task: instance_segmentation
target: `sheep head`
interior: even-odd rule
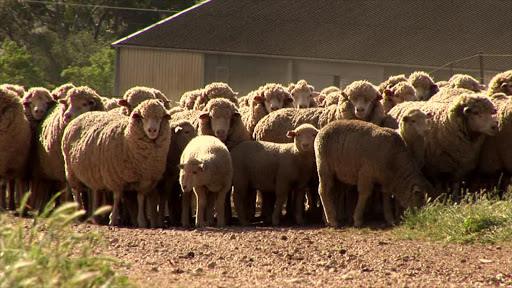
[[[430,128],[430,121],[434,115],[433,113],[428,113],[426,114],[422,111],[418,109],[414,108],[415,109],[410,109],[405,112],[399,124],[399,130],[402,132],[399,134],[407,134],[408,131],[413,131],[417,134],[421,136],[426,136],[427,132]]]
[[[192,158],[187,161],[189,162],[180,163],[178,166],[180,170],[180,175],[179,180],[181,187],[184,192],[190,192],[194,187],[202,185],[203,183],[207,183],[207,177],[211,177],[205,173],[206,169],[205,164],[197,159]]]
[[[314,88],[312,85],[308,85],[305,80],[299,80],[296,84],[292,83],[289,85],[288,90],[290,94],[293,99],[293,106],[296,108],[306,108],[310,107],[310,104],[313,97]]]
[[[342,96],[348,100],[352,105],[354,110],[353,112],[356,118],[364,121],[368,118],[371,113],[373,109],[374,104],[382,99],[382,95],[378,91],[374,85],[367,81],[363,80],[359,81],[356,81],[347,86],[342,93]]]
[[[134,110],[131,114],[131,123],[141,121],[144,132],[147,137],[152,140],[156,139],[159,135],[160,129],[163,122],[167,125],[170,119],[170,115],[168,114],[161,101],[156,99],[151,99],[143,102],[138,106]]]
[[[420,101],[425,101],[431,98],[435,94],[440,90],[437,85],[429,75],[425,72],[420,71],[416,71],[410,75],[408,79],[409,83],[416,89],[416,93],[417,97]]]
[[[75,87],[72,83],[66,83],[54,89],[51,93],[55,101],[57,101],[65,98],[69,90]]]
[[[233,103],[226,99],[222,98],[217,98],[210,101],[199,116],[200,124],[200,128],[203,135],[211,135],[216,137],[223,142],[225,142],[230,134],[233,123],[236,119],[234,118],[242,118],[236,107]]]
[[[286,89],[286,88],[279,84],[270,83],[259,88],[253,98],[253,101],[260,103],[265,107],[267,113],[278,110],[293,102],[294,100]]]
[[[197,135],[197,133],[193,125],[189,121],[185,120],[179,120],[170,124],[171,132],[171,137],[172,145],[176,145],[180,149],[184,149],[187,144]]]
[[[313,125],[309,124],[302,124],[294,130],[288,131],[286,135],[289,138],[293,138],[296,149],[300,152],[313,152],[314,148],[314,142],[319,130],[314,127]]]
[[[460,127],[466,127],[467,132],[471,133],[486,134],[491,136],[496,134],[498,130],[498,123],[494,116],[497,112],[492,102],[487,97],[476,94],[463,94],[454,101],[450,109],[450,120],[457,121],[463,125]]]
[[[91,111],[102,110],[103,105],[99,96],[94,90],[86,86],[71,88],[64,99],[59,100],[60,104],[64,105],[63,110],[64,110],[63,119],[64,123],[69,123],[73,119],[82,114]]]
[[[47,89],[39,87],[34,87],[29,90],[26,94],[23,99],[23,105],[30,110],[31,115],[35,120],[39,120],[43,119],[47,112],[56,102],[51,94]]]

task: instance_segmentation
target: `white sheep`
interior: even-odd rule
[[[202,92],[196,99],[193,108],[195,110],[202,110],[207,104],[210,100],[218,98],[223,98],[227,99],[233,103],[238,108],[238,99],[236,98],[239,92],[234,92],[231,87],[227,84],[222,82],[214,82],[205,86],[201,91]]]
[[[263,191],[275,191],[276,201],[272,216],[272,225],[279,225],[283,205],[292,189],[297,193],[295,200],[295,220],[300,225],[304,223],[303,214],[304,195],[310,181],[316,174],[313,144],[318,131],[315,127],[309,124],[303,124],[294,130],[288,131],[286,136],[293,139],[294,143],[276,143],[260,141],[249,141],[243,142],[231,150],[234,171],[233,180],[233,199],[238,218],[242,225],[247,225],[249,221],[247,211],[252,211],[251,207],[248,207],[247,203],[254,203],[254,199],[250,199],[249,190],[256,189]]]
[[[152,99],[143,102],[132,111],[129,117],[117,114],[101,112],[92,112],[84,114],[70,123],[64,133],[62,141],[62,153],[65,159],[65,166],[66,178],[77,200],[87,187],[94,191],[105,190],[112,191],[114,196],[113,209],[110,216],[110,225],[118,225],[119,209],[120,201],[125,191],[137,191],[137,200],[138,204],[137,221],[139,227],[146,227],[147,223],[144,212],[144,201],[147,195],[151,211],[150,218],[152,227],[157,227],[156,194],[154,190],[165,170],[170,141],[170,127],[168,123],[170,118],[160,100]]]
[[[293,99],[293,106],[296,108],[301,108],[318,107],[314,98],[314,86],[308,84],[306,80],[300,80],[296,83],[290,83],[288,87],[288,91]]]
[[[405,82],[400,82],[395,85],[389,88],[384,89],[383,94],[383,98],[382,103],[384,108],[384,112],[387,113],[396,105],[403,102],[408,101],[417,101],[416,92],[413,86]]]
[[[421,71],[416,71],[409,76],[408,81],[416,90],[417,98],[421,101],[426,101],[428,100],[439,91],[439,87],[437,85],[428,73]]]
[[[203,227],[207,224],[212,224],[213,220],[213,207],[215,207],[219,226],[226,226],[226,221],[225,208],[226,197],[231,189],[233,173],[232,160],[229,152],[226,146],[217,138],[209,135],[204,135],[193,138],[186,147],[182,154],[180,161],[180,184],[184,193],[190,193],[193,189],[196,195],[197,200],[196,219],[196,227]],[[184,203],[182,207],[182,224],[186,227],[190,225],[189,216],[190,203]]]

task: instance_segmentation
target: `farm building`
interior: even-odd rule
[[[385,0],[209,0],[159,22],[113,43],[116,51],[116,68],[115,95],[121,95],[129,88],[136,85],[153,86],[175,100],[185,91],[196,89],[214,81],[226,82],[242,95],[268,82],[287,83],[305,79],[319,90],[329,85],[344,86],[355,80],[366,79],[377,84],[391,75],[406,74],[419,70],[430,72],[436,81],[446,80],[454,73],[467,73],[486,82],[495,74],[512,68],[512,1],[494,0],[435,0],[429,1]]]

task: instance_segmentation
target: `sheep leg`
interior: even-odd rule
[[[177,182],[173,181],[169,185],[167,189],[168,196],[167,201],[167,207],[169,215],[169,224],[174,227],[179,222],[179,218],[181,214],[181,199],[182,195],[181,188]]]
[[[205,213],[207,202],[207,191],[206,187],[201,186],[197,186],[193,188],[196,195],[197,200],[196,213],[196,221],[195,225],[197,228],[204,227],[205,225]]]
[[[389,225],[393,225],[395,222],[392,209],[392,199],[391,195],[388,194],[383,192],[382,195],[384,217],[386,221]]]
[[[338,227],[338,223],[336,215],[336,207],[332,193],[332,189],[334,184],[334,175],[332,175],[324,165],[319,165],[318,169],[319,181],[319,187],[318,191],[324,210],[324,214],[327,225],[334,227]]]
[[[146,195],[147,203],[148,208],[150,216],[150,227],[153,228],[158,228],[163,227],[163,217],[161,220],[159,217],[160,213],[159,215],[157,208],[158,200],[158,192],[157,190],[153,190]],[[164,211],[161,213],[165,213],[165,208]]]
[[[373,183],[369,181],[360,175],[358,183],[358,199],[357,204],[355,208],[354,215],[354,227],[361,227],[363,223],[364,212],[366,205],[367,201],[371,195],[373,188]]]
[[[282,215],[283,206],[287,199],[288,195],[290,191],[288,184],[289,183],[284,183],[283,179],[279,179],[281,180],[277,185],[275,194],[276,198],[276,200],[274,206],[272,217],[272,225],[274,226],[278,226],[280,222],[280,218]]]
[[[182,197],[181,219],[183,227],[189,228],[190,226],[190,210],[192,193],[190,192],[183,192]]]
[[[236,185],[233,185],[233,190],[232,194],[236,213],[239,221],[242,226],[247,226],[249,223],[248,217],[248,213],[250,209],[246,205],[250,200],[246,198],[250,196],[248,193],[248,189],[247,185],[237,183]]]
[[[207,202],[205,215],[206,221],[206,226],[210,226],[214,225],[215,221],[214,215],[215,213],[214,207],[216,199],[217,199],[217,193],[207,190],[206,194],[207,196]]]
[[[8,209],[12,211],[16,210],[15,195],[15,180],[9,180],[7,186],[8,184]]]
[[[137,221],[138,227],[142,228],[146,228],[147,227],[147,223],[146,218],[144,211],[145,198],[146,198],[144,194],[138,191],[137,196],[138,209],[137,216]]]
[[[227,185],[221,189],[217,194],[217,198],[215,204],[215,209],[217,216],[217,226],[222,227],[226,226],[227,222],[226,213],[226,200],[227,196],[231,190],[231,185]]]
[[[5,181],[6,180],[0,179],[0,211],[2,211],[6,209],[6,189],[7,189]]]
[[[111,226],[117,226],[119,222],[118,221],[119,214],[120,202],[122,198],[122,191],[113,191],[114,201],[112,211],[110,215],[109,224]]]
[[[298,225],[304,225],[304,202],[305,198],[306,190],[310,190],[307,188],[297,188],[299,189],[295,189],[295,210],[294,212],[295,216],[295,220]]]

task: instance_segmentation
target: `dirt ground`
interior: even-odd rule
[[[512,287],[512,245],[464,245],[433,243],[425,241],[396,239],[390,230],[380,229],[346,229],[336,230],[319,226],[277,228],[263,227],[238,227],[198,229],[187,230],[178,228],[158,229],[115,228],[89,224],[78,224],[73,228],[80,232],[93,231],[103,233],[110,246],[101,252],[127,262],[130,266],[116,265],[115,269],[126,275],[141,287],[493,287],[497,286]]]

